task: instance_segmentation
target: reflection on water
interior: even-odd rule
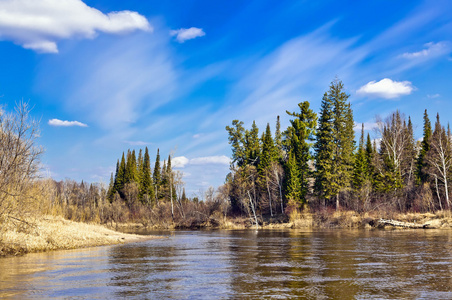
[[[23,299],[28,298],[105,298],[192,299],[282,298],[341,299],[397,298],[452,299],[452,231],[386,231],[342,230],[310,232],[290,230],[262,230],[258,232],[250,231],[195,231],[152,233],[172,236],[167,239],[162,239],[133,244],[68,251],[60,251],[0,259],[0,297]]]

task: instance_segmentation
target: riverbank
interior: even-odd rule
[[[38,252],[54,250],[71,249],[98,246],[120,244],[143,241],[156,238],[158,237],[122,233],[108,229],[103,226],[70,221],[66,220],[61,217],[46,216],[33,220],[11,220],[7,223],[2,225],[2,229],[0,232],[0,256],[13,255],[19,255],[32,252]]]
[[[290,216],[280,215],[272,217],[268,216],[262,216],[258,217],[259,229],[324,229],[331,228],[344,229],[348,228],[385,229],[412,228],[437,229],[452,229],[452,216],[451,212],[445,211],[439,211],[435,213],[418,213],[390,214],[378,212],[364,213],[360,213],[352,211],[342,211],[328,210],[330,211],[312,212],[307,211],[292,213]],[[155,223],[152,225],[144,226],[140,223],[117,223],[110,225],[110,228],[121,231],[130,232],[142,230],[164,230],[187,229],[191,230],[202,229],[248,229],[257,228],[254,219],[242,217],[227,217],[216,215],[207,220],[199,221],[194,220],[182,222],[175,222]],[[381,222],[381,219],[397,221],[390,224]]]

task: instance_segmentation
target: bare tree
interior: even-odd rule
[[[452,149],[450,131],[449,129],[447,135],[445,128],[441,126],[438,113],[434,131],[430,143],[430,149],[427,153],[426,157],[428,169],[427,171],[435,180],[435,187],[441,211],[442,209],[441,199],[439,190],[438,181],[442,182],[444,189],[444,193],[446,200],[447,208],[450,209],[451,205],[449,197],[448,184],[448,176],[449,176],[452,164]]]
[[[32,119],[29,115],[30,110],[28,104],[24,102],[19,102],[12,113],[5,113],[0,110],[0,213],[0,217],[7,217],[16,218],[34,210],[32,198],[28,192],[31,187],[32,182],[38,177],[39,165],[39,158],[44,150],[36,145],[36,140],[39,135],[39,122]]]

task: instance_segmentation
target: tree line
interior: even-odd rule
[[[289,126],[281,133],[279,116],[276,121],[276,128],[274,136],[268,123],[261,136],[254,121],[250,129],[245,129],[241,121],[233,120],[231,126],[226,126],[232,151],[231,171],[227,176],[225,186],[228,192],[232,212],[236,214],[246,214],[257,220],[258,215],[288,214],[293,211],[308,208],[315,210],[331,208],[336,209],[342,208],[362,212],[380,210],[405,212],[410,211],[422,212],[451,209],[451,202],[449,196],[449,181],[451,177],[452,148],[450,126],[442,126],[438,113],[433,129],[426,109],[424,113],[423,139],[419,142],[415,141],[411,117],[406,118],[398,109],[384,120],[377,118],[376,122],[378,138],[372,140],[369,133],[365,135],[364,124],[357,143],[355,139],[353,111],[342,82],[337,79],[330,84],[329,89],[323,96],[319,114],[314,113],[307,101],[298,104],[299,112],[286,112],[291,118]]]

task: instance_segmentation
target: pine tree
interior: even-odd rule
[[[302,185],[300,181],[300,174],[298,165],[293,151],[289,151],[289,154],[287,162],[285,166],[286,172],[285,195],[288,200],[290,206],[300,206],[301,203],[304,203],[301,193],[302,189]]]
[[[120,164],[118,170],[114,186],[114,190],[120,194],[121,198],[123,198],[123,190],[126,183],[125,172],[126,174],[126,164],[125,159],[124,152],[123,152]]]
[[[358,150],[356,153],[355,163],[354,167],[353,178],[353,184],[354,188],[358,190],[361,188],[368,178],[367,179],[368,173],[368,161],[366,155],[366,151],[364,147],[364,124],[362,124],[361,136],[360,137],[359,143]]]
[[[276,148],[277,154],[277,158],[280,159],[283,157],[283,147],[281,129],[280,120],[280,116],[277,116],[276,125],[275,137],[274,144]]]
[[[245,152],[246,164],[257,166],[259,162],[260,154],[260,147],[259,130],[254,120],[252,126],[251,130],[245,130]]]
[[[245,149],[244,145],[245,143],[244,139],[245,137],[245,130],[243,126],[243,122],[237,120],[233,120],[232,127],[226,125],[226,129],[229,135],[228,139],[230,144],[232,148],[232,163],[240,167],[246,164]]]
[[[316,169],[315,178],[315,183],[314,188],[319,198],[323,200],[323,204],[325,205],[327,200],[333,197],[338,189],[338,187],[332,185],[336,183],[332,181],[333,175],[333,165],[334,143],[333,111],[333,104],[327,93],[325,93],[322,100],[320,113],[319,124],[317,131],[316,140],[314,147],[315,151],[315,165]]]
[[[111,177],[110,179],[109,186],[107,194],[107,199],[111,200],[109,201],[111,202],[113,198],[115,192],[114,187],[114,177],[113,173],[111,173]]]
[[[422,184],[428,180],[428,175],[424,170],[426,169],[427,165],[425,160],[425,156],[428,151],[429,151],[430,147],[430,141],[432,134],[431,124],[427,113],[427,109],[426,108],[424,114],[423,139],[421,143],[421,147],[417,161],[417,175],[418,183]]]
[[[291,124],[285,132],[285,145],[288,152],[291,152],[297,165],[297,171],[299,178],[300,188],[300,192],[292,195],[299,195],[299,199],[293,199],[298,201],[300,205],[306,202],[306,198],[309,188],[309,183],[310,171],[308,163],[311,158],[310,150],[312,141],[314,140],[315,129],[317,125],[317,116],[309,107],[309,102],[305,101],[298,104],[300,109],[300,113],[293,112],[293,113],[287,111],[288,115],[295,117],[293,120],[289,120]]]
[[[153,178],[153,182],[155,186],[155,194],[157,200],[160,196],[160,193],[159,188],[161,184],[161,176],[160,161],[160,157],[159,150],[158,148],[157,152],[155,164],[154,169]]]
[[[140,189],[139,196],[141,200],[144,204],[149,204],[153,201],[155,196],[154,193],[154,188],[151,176],[150,159],[149,154],[147,146],[145,149],[145,153],[143,161],[141,170],[141,174]]]
[[[272,162],[276,160],[276,156],[277,156],[275,147],[270,128],[270,126],[267,122],[267,125],[265,133],[263,133],[261,141],[262,147],[261,153],[261,157],[259,163],[258,170],[260,174],[264,174],[271,164]]]

